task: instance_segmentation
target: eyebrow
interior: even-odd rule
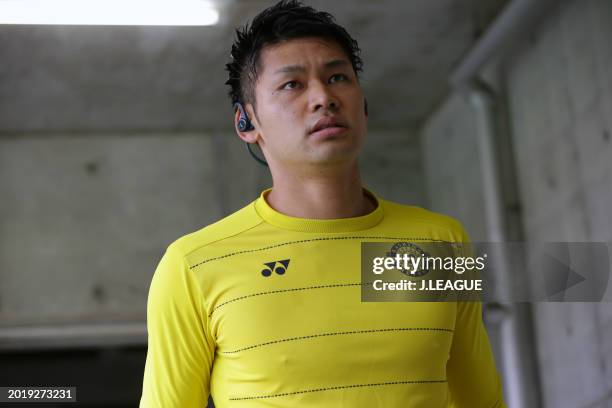
[[[307,69],[302,65],[289,65],[281,68],[275,71],[273,75],[281,74],[299,72],[303,72]],[[342,59],[335,59],[337,60],[332,60],[325,63],[324,66],[325,69],[340,67],[347,66],[345,65],[350,65],[349,61]]]

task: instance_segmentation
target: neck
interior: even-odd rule
[[[368,214],[375,209],[375,204],[364,195],[357,162],[352,166],[344,171],[329,172],[332,174],[318,174],[298,175],[287,172],[277,172],[276,177],[273,172],[273,187],[266,197],[268,204],[277,211],[290,216],[303,218],[318,219],[330,219],[356,217]]]

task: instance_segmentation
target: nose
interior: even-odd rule
[[[326,85],[318,81],[311,86],[310,93],[310,107],[312,112],[316,112],[318,110],[322,108],[333,111],[339,108],[340,103],[338,99],[330,90]]]

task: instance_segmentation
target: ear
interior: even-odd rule
[[[250,123],[256,128],[247,131],[243,131],[239,130],[238,124],[242,113],[240,109],[236,108],[234,118],[234,127],[238,135],[244,142],[249,143],[256,143],[258,139],[257,124],[252,122]],[[249,115],[245,113],[250,120],[252,115]],[[244,108],[248,110],[248,105]]]

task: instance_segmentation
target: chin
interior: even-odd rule
[[[327,149],[320,149],[312,158],[312,163],[325,164],[335,164],[345,162],[352,162],[357,159],[360,149],[358,146],[331,146]]]

